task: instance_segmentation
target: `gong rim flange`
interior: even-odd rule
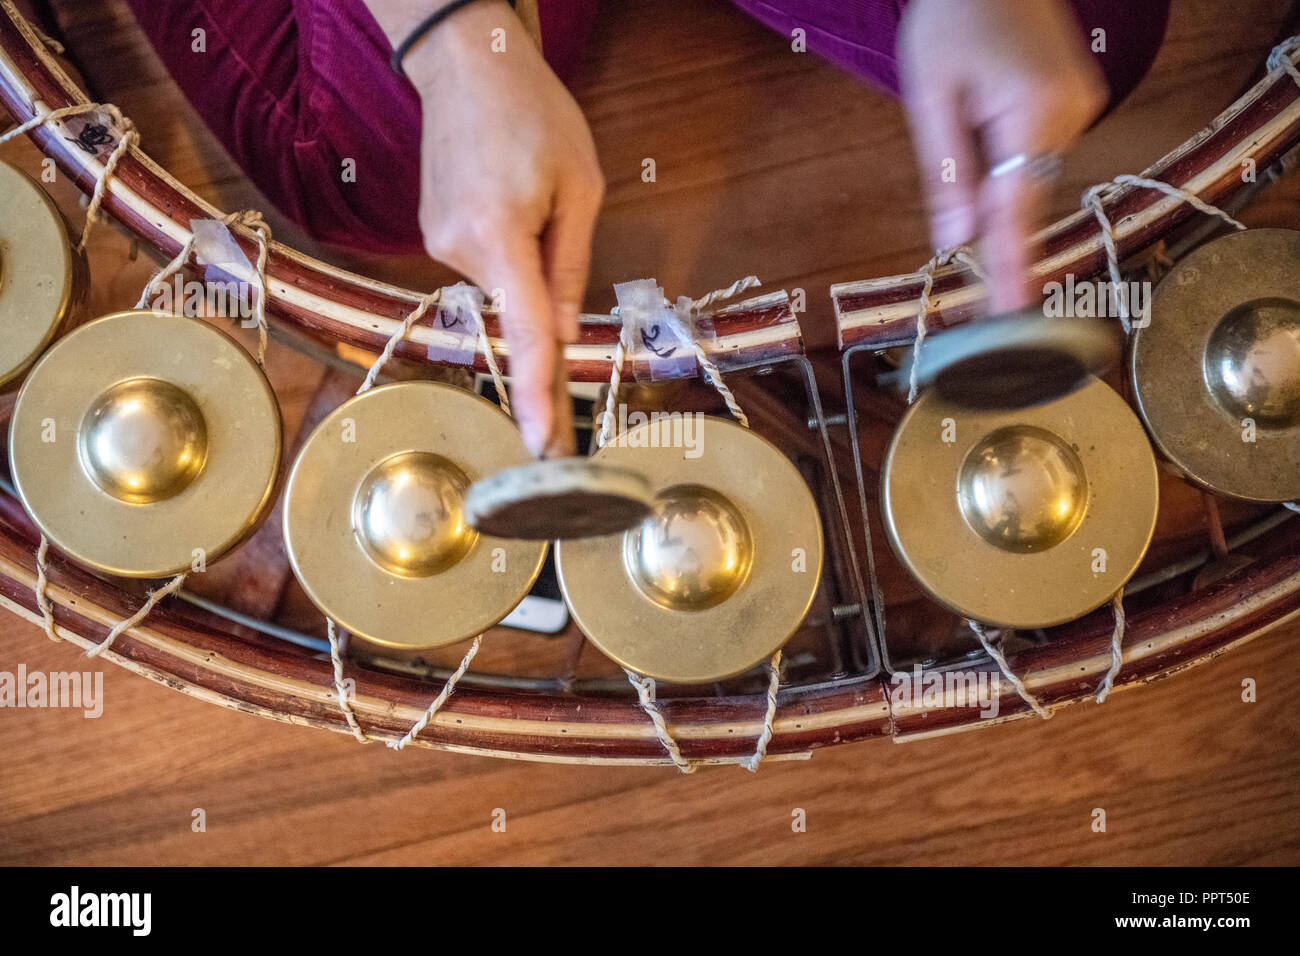
[[[906,412],[888,447],[881,469],[881,512],[893,553],[931,598],[958,615],[997,626],[1030,629],[1058,625],[1083,616],[1108,601],[1136,571],[1154,535],[1158,506],[1158,476],[1154,455],[1137,417],[1118,394],[1095,377],[1085,387],[1051,403],[1010,411],[970,410],[948,403],[935,393],[925,393]],[[1000,476],[1057,479],[1063,474],[1080,480],[1049,500],[1032,527],[994,520],[982,525],[972,514],[998,515]],[[1033,455],[1046,448],[1045,457],[1020,463],[998,443],[1007,434]],[[1073,496],[1085,496],[1077,513]]]
[[[84,287],[84,262],[73,250],[62,213],[42,188],[21,170],[0,161],[0,392],[12,389],[72,317]]]
[[[285,484],[283,519],[285,543],[293,573],[315,606],[349,632],[368,642],[391,649],[432,649],[468,639],[499,623],[527,595],[542,570],[547,544],[497,538],[465,529],[459,513],[461,491],[483,476],[530,460],[513,422],[495,404],[456,386],[430,381],[407,381],[374,388],[341,404],[312,431],[293,464]],[[361,509],[378,494],[389,494],[398,511],[439,525],[405,526],[408,543],[439,539],[446,547],[425,566],[394,567],[402,558],[402,536],[385,539],[366,530]],[[453,499],[402,496],[400,484],[413,474],[399,458],[420,455],[421,466],[442,475],[455,474]],[[397,485],[386,483],[386,468],[396,476]],[[455,527],[444,535],[447,520]]]
[[[740,674],[767,659],[798,630],[816,597],[823,562],[824,536],[816,501],[798,469],[775,445],[745,427],[725,419],[701,417],[700,455],[692,459],[683,449],[656,447],[648,437],[656,426],[652,422],[633,428],[596,453],[596,458],[646,475],[656,495],[656,512],[646,521],[653,524],[667,509],[696,507],[695,500],[717,495],[727,504],[708,503],[705,516],[729,513],[742,517],[752,549],[743,568],[725,568],[704,582],[707,592],[691,596],[670,579],[660,594],[635,574],[629,544],[642,528],[615,535],[556,543],[557,570],[563,593],[575,621],[597,648],[623,667],[655,679],[687,684],[717,681]],[[672,550],[651,556],[652,570],[672,575]],[[731,555],[743,550],[732,535]],[[673,605],[673,590],[682,600]],[[714,552],[703,547],[696,554]]]
[[[1263,503],[1300,499],[1300,313],[1300,232],[1280,229],[1251,229],[1221,237],[1194,250],[1178,262],[1153,292],[1150,323],[1134,330],[1128,369],[1136,406],[1157,448],[1190,480],[1204,489],[1230,497]],[[1250,398],[1259,396],[1249,380],[1256,370],[1241,361],[1243,357],[1268,365],[1283,378],[1282,415],[1278,421],[1257,417],[1262,408],[1252,408]],[[1266,303],[1279,301],[1290,315],[1290,323],[1268,321]],[[1283,346],[1269,357],[1257,353],[1265,332]],[[1237,387],[1225,387],[1222,372],[1225,366]]]
[[[37,526],[60,550],[89,568],[121,577],[152,578],[207,566],[250,536],[270,511],[278,481],[283,430],[278,403],[266,377],[245,350],[224,332],[199,320],[152,312],[130,311],[98,318],[63,337],[34,365],[17,397],[10,426],[9,455],[16,491]],[[117,496],[94,478],[86,462],[85,426],[92,407],[118,386],[135,381],[164,384],[191,398],[205,423],[204,462],[176,488],[161,489],[158,497],[145,501]]]

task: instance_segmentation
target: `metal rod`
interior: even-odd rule
[[[840,478],[812,365],[806,356],[800,354],[797,358],[797,363],[802,371],[810,403],[813,408],[813,419],[818,422],[824,457],[832,484],[849,557],[852,582],[858,596],[862,617],[867,633],[869,656],[868,668],[871,673],[877,672],[880,665],[880,647],[870,615],[866,613],[868,600],[847,505]],[[869,525],[864,511],[864,523],[867,527],[868,559],[874,569],[874,559],[871,553]],[[852,410],[850,406],[846,411],[846,421],[852,433]]]
[[[870,600],[875,616],[873,631],[881,663],[887,670],[891,668],[886,634],[885,603],[875,558],[865,483],[865,475],[857,426],[851,371],[851,359],[853,355],[867,350],[865,346],[854,346],[844,352],[842,358],[842,374],[845,392],[847,424],[854,472],[856,480],[863,531],[865,539],[868,576],[871,589]]]
[[[1217,499],[1207,491],[1201,491],[1202,500],[1208,521],[1208,528],[1211,546],[1217,559],[1221,560],[1227,557],[1229,551],[1225,536],[1220,510]]]

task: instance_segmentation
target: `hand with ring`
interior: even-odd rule
[[[1064,0],[912,0],[905,13],[898,42],[902,88],[922,173],[935,247],[942,249],[979,237],[981,255],[989,280],[989,308],[996,314],[1022,308],[1039,298],[1028,285],[1028,272],[1037,255],[1030,238],[1047,219],[1052,186],[1061,171],[1060,157],[1103,111],[1109,94],[1100,70],[1093,61],[1075,16]]]

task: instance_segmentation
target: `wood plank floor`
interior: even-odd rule
[[[975,733],[901,745],[879,742],[823,750],[808,762],[767,765],[756,775],[723,767],[683,777],[668,769],[575,768],[359,746],[347,738],[274,723],[204,705],[112,667],[104,667],[105,707],[100,720],[58,710],[0,710],[0,863],[186,864],[655,863],[1295,864],[1300,861],[1300,704],[1292,691],[1300,632],[1294,623],[1193,671],[1113,697],[1105,706],[1079,705],[1042,724],[1023,721]],[[830,340],[829,284],[912,269],[927,257],[927,242],[903,119],[897,106],[788,46],[722,4],[660,0],[637,5],[607,4],[577,94],[592,120],[611,188],[597,239],[589,307],[608,309],[613,281],[655,274],[671,294],[698,294],[751,271],[770,284],[808,289],[810,339]],[[1131,100],[1094,130],[1070,158],[1057,205],[1065,212],[1085,185],[1139,168],[1188,136],[1242,89],[1277,36],[1289,5],[1270,0],[1175,0],[1172,28],[1155,69]],[[118,0],[62,5],[63,21],[92,81],[137,120],[149,152],[224,209],[266,205],[186,109]],[[104,228],[94,242],[95,306],[105,311],[136,299],[150,263],[127,260],[125,240]],[[0,619],[0,670],[64,670],[89,664],[11,618]],[[423,260],[369,260],[321,249],[272,216],[279,237],[339,262],[427,289],[448,278]],[[1300,190],[1295,178],[1248,210],[1251,224],[1300,226]],[[300,414],[315,385],[309,368],[278,349],[287,418]],[[32,168],[36,156],[25,144],[4,150],[0,157]],[[640,183],[640,161],[656,157],[659,183]],[[1240,700],[1246,677],[1258,683],[1258,703]],[[1108,814],[1105,834],[1091,829],[1096,807]],[[807,833],[790,828],[795,810],[806,811]],[[194,809],[206,813],[207,831],[191,831]],[[506,812],[505,833],[491,827],[497,808]]]

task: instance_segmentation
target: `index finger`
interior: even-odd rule
[[[554,381],[560,368],[552,307],[544,274],[539,240],[534,237],[520,237],[506,243],[501,256],[490,271],[494,281],[504,292],[501,319],[509,351],[512,408],[519,422],[525,443],[532,454],[539,457],[554,455],[557,439],[561,451],[565,446],[565,435],[557,435],[556,406],[560,395]],[[566,440],[572,444],[570,433]]]
[[[1030,271],[1037,257],[1031,238],[1047,212],[1049,192],[1044,186],[1027,177],[1014,173],[986,180],[980,194],[982,233],[980,253],[988,278],[989,306],[994,314],[1021,309],[1037,300],[1030,282]]]

